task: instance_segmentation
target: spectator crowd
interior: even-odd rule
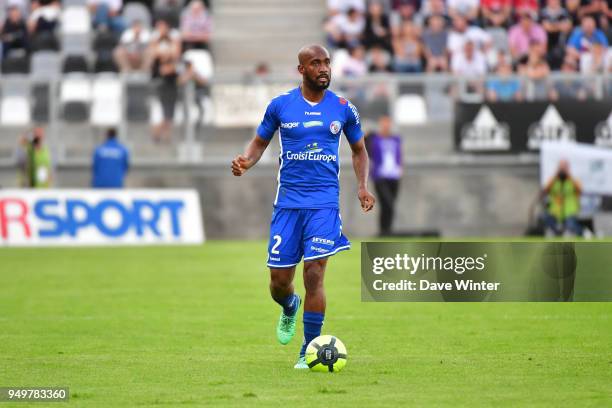
[[[343,76],[358,76],[374,72],[416,73],[446,72],[469,79],[481,78],[486,74],[492,74],[492,78],[484,83],[473,83],[492,100],[518,100],[522,97],[520,82],[513,74],[518,74],[533,81],[535,97],[560,98],[570,93],[581,98],[589,96],[589,89],[574,80],[563,81],[551,88],[546,86],[544,80],[551,71],[590,74],[612,72],[612,50],[609,45],[612,38],[612,1],[605,0],[344,0],[328,0],[328,14],[324,27],[329,45],[334,49],[334,60],[340,64],[336,71]]]

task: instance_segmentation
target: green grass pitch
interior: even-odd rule
[[[434,303],[360,303],[359,245],[330,259],[326,280],[328,307],[323,333],[341,337],[348,349],[348,363],[344,371],[335,374],[295,371],[293,367],[301,340],[301,318],[296,337],[287,347],[277,344],[274,333],[279,310],[269,297],[264,242],[209,242],[200,247],[49,249],[0,249],[0,386],[70,386],[71,398],[67,406],[102,407],[150,406],[270,406],[435,407],[480,406],[513,407],[612,406],[612,304],[600,303],[551,304],[519,303],[454,304]],[[302,279],[298,272],[296,286],[303,295]],[[4,406],[24,407],[24,404],[0,404]],[[63,404],[36,404],[55,407]]]

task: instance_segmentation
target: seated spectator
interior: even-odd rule
[[[370,64],[369,65],[369,73],[381,73],[394,72],[391,64],[391,56],[383,49],[379,47],[375,47],[370,50],[369,55]]]
[[[363,16],[356,8],[350,8],[346,14],[343,13],[337,14],[328,21],[325,26],[325,30],[327,33],[329,42],[333,47],[350,48],[360,44],[360,38],[365,26],[365,21]]]
[[[486,99],[492,102],[501,102],[520,101],[522,96],[521,91],[521,84],[518,78],[511,76],[513,75],[512,66],[506,57],[504,56],[498,58],[498,65],[495,74],[498,77],[486,80]]]
[[[508,37],[510,54],[515,62],[520,61],[526,57],[529,51],[530,44],[535,43],[540,43],[546,50],[546,44],[547,38],[545,30],[539,24],[534,21],[535,17],[531,11],[521,11],[519,22],[510,29]]]
[[[88,5],[93,17],[92,21],[94,28],[106,29],[120,34],[125,28],[125,24],[121,15],[121,11],[123,4],[123,0],[88,0]]]
[[[378,1],[371,1],[369,4],[366,17],[365,27],[363,33],[363,43],[367,49],[376,46],[378,46],[392,52],[391,43],[391,29],[388,15],[385,14],[382,4]]]
[[[422,25],[422,16],[417,13],[421,4],[415,0],[399,0],[396,9],[391,12],[390,19],[392,38],[397,38],[400,34],[402,23],[406,21],[413,22],[420,28]]]
[[[538,0],[513,0],[513,10],[517,18],[519,18],[526,13],[529,13],[535,16],[538,14],[539,8]]]
[[[3,59],[12,54],[20,54],[20,56],[24,56],[28,50],[28,34],[25,22],[19,8],[15,6],[11,6],[8,10],[8,15],[1,30],[2,50]]]
[[[451,20],[449,16],[446,4],[444,0],[424,0],[420,12],[423,20],[423,24],[427,25],[428,21],[431,16],[436,15],[442,16],[446,20],[447,24],[450,24]]]
[[[183,47],[185,50],[194,48],[205,49],[209,49],[209,42],[212,30],[212,19],[205,6],[201,0],[192,0],[187,9],[182,15],[181,18],[180,28],[183,41]]]
[[[455,16],[460,15],[464,17],[469,21],[473,23],[477,21],[479,13],[480,0],[447,0],[448,12],[451,18]]]
[[[580,2],[579,15],[580,17],[591,16],[595,21],[599,23],[603,19],[607,20],[612,17],[612,13],[609,9],[608,1],[604,0],[583,0]]]
[[[591,16],[587,16],[581,19],[581,25],[573,30],[568,42],[566,51],[568,55],[576,61],[579,61],[580,55],[591,50],[592,44],[600,44],[608,48],[608,41],[603,32],[596,28],[595,20]]]
[[[36,0],[32,2],[31,8],[32,10],[28,18],[27,24],[28,30],[31,36],[42,33],[53,33],[55,30],[59,22],[61,14],[61,7],[59,1],[43,2]]]
[[[467,40],[463,46],[463,51],[454,52],[451,57],[451,70],[454,75],[472,79],[481,77],[485,75],[487,71],[487,63],[484,54],[478,49],[473,41]]]
[[[609,72],[612,65],[612,50],[607,49],[603,45],[596,43],[591,48],[590,52],[582,53],[580,61],[580,73],[590,75],[597,74],[603,74]]]
[[[549,94],[549,98],[554,101],[561,99],[572,99],[585,100],[588,95],[587,89],[585,87],[582,80],[576,77],[572,78],[565,78],[555,81],[554,85]],[[561,66],[561,73],[567,75],[577,75],[578,73],[576,61],[570,57],[566,57]]]
[[[568,160],[560,160],[557,173],[549,180],[541,193],[542,197],[547,197],[548,201],[548,208],[544,220],[546,226],[548,230],[546,235],[560,235],[564,233],[580,236],[582,233],[582,227],[577,219],[580,212],[580,198],[582,191],[581,183],[571,175]]]
[[[365,56],[366,55],[365,50],[363,46],[358,45],[350,49],[350,55],[343,65],[342,70],[342,75],[350,77],[359,77],[367,74],[368,70],[368,64],[366,63]]]
[[[399,38],[395,40],[393,45],[394,49],[394,68],[395,72],[408,73],[415,73],[422,72],[422,65],[423,49],[415,25],[410,22],[404,22],[402,28],[401,34]]]
[[[453,19],[453,25],[451,30],[448,35],[448,40],[447,45],[448,51],[452,54],[457,52],[461,53],[464,49],[466,42],[471,41],[478,51],[486,52],[491,48],[492,42],[491,36],[481,28],[477,26],[468,26],[468,23],[465,17],[457,15]]]
[[[579,25],[580,21],[579,10],[580,10],[581,0],[565,0],[564,3],[564,7],[565,9],[568,13],[570,17],[573,26],[575,26]]]
[[[549,94],[547,79],[550,73],[550,68],[543,56],[545,52],[540,43],[535,42],[530,45],[529,52],[526,59],[518,68],[519,72],[530,80],[533,88],[532,98],[537,100],[546,99]]]
[[[145,29],[140,21],[135,20],[130,28],[123,32],[118,45],[114,52],[115,61],[122,72],[139,71],[146,71],[150,69],[150,61],[147,57],[146,53],[148,48],[151,34],[147,29]]]
[[[565,45],[572,27],[571,18],[569,14],[561,5],[561,0],[547,0],[546,7],[542,9],[541,16],[541,24],[547,34],[548,53],[547,58],[552,67],[556,68],[560,67],[565,51]]]
[[[365,0],[327,0],[328,15],[331,17],[335,16],[335,15],[348,13],[349,9],[354,9],[360,12],[360,13],[364,13],[366,8],[365,5]]]
[[[181,53],[181,48],[180,35],[177,30],[171,29],[168,22],[160,19],[156,24],[156,30],[154,31],[148,52],[153,62],[153,75],[160,79],[158,87],[158,97],[162,106],[163,116],[162,122],[154,128],[153,137],[155,141],[169,141],[176,102],[178,96],[177,81],[178,75],[177,70],[177,66]]]
[[[509,27],[511,20],[512,4],[511,0],[481,0],[481,9],[484,26],[493,27]]]
[[[424,54],[426,58],[426,68],[427,72],[435,72],[439,71],[444,72],[448,71],[448,66],[446,50],[447,47],[448,33],[445,27],[443,18],[440,16],[432,16],[429,20],[428,27],[424,32],[422,38],[424,46]]]

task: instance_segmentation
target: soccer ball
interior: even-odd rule
[[[332,372],[340,371],[346,365],[347,357],[347,353],[346,348],[340,340],[334,336],[328,335],[322,335],[312,340],[307,347],[305,357],[307,363],[311,371]]]

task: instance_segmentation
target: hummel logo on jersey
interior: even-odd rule
[[[321,112],[311,112],[305,111],[305,115],[310,116],[321,116]]]
[[[290,122],[286,123],[281,123],[281,128],[288,129],[290,129],[295,128],[299,126],[299,122]]]

